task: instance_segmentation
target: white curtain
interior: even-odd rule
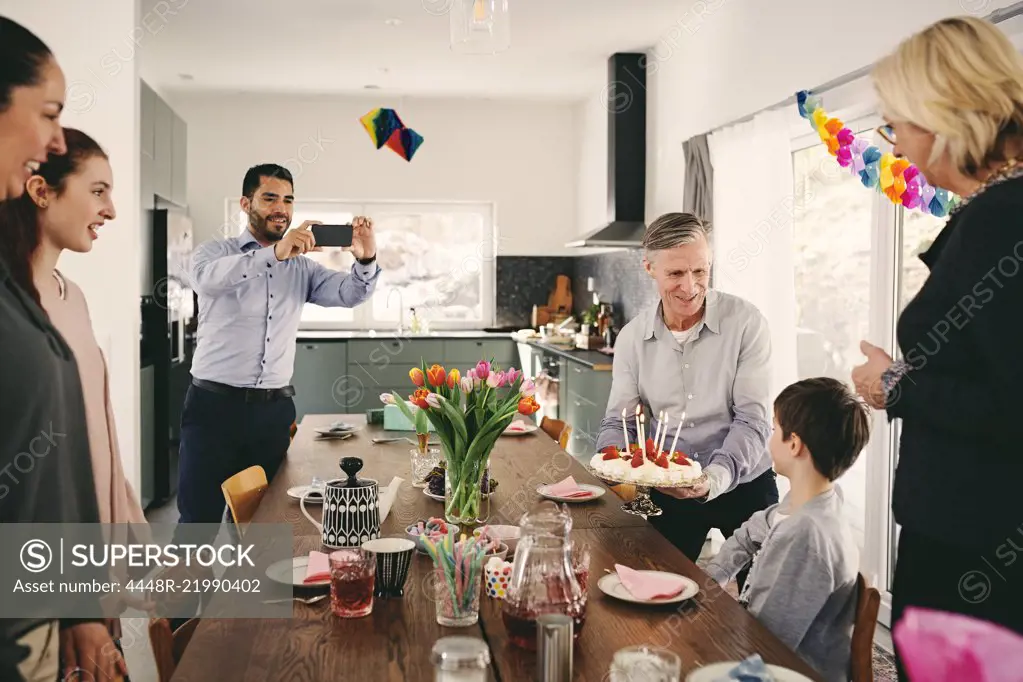
[[[773,372],[772,398],[786,386],[798,379],[796,353],[796,303],[794,283],[793,215],[794,189],[790,129],[792,121],[792,110],[759,113],[752,121],[737,124],[711,134],[709,144],[713,175],[713,287],[749,300],[766,316],[771,332]]]

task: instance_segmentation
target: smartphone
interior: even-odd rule
[[[353,241],[353,226],[350,224],[337,224],[333,225],[321,224],[317,224],[310,227],[317,247],[347,247],[352,245]]]

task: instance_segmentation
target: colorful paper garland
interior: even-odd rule
[[[840,165],[859,177],[865,187],[878,189],[887,196],[892,203],[936,217],[944,217],[960,202],[960,198],[944,189],[931,186],[916,166],[888,152],[883,154],[879,148],[864,140],[856,138],[852,131],[839,119],[830,117],[825,112],[821,98],[806,91],[799,91],[796,96],[800,115],[808,121]]]

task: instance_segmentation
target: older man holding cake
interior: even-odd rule
[[[644,238],[644,267],[658,288],[659,301],[644,309],[622,329],[616,341],[611,394],[597,441],[597,451],[624,449],[642,442],[656,445],[638,453],[623,451],[619,461],[603,461],[604,465],[642,469],[652,482],[651,498],[664,512],[649,519],[653,525],[693,561],[697,560],[709,530],[716,527],[727,537],[755,513],[778,501],[778,489],[767,446],[771,428],[770,399],[770,340],[767,322],[754,305],[740,298],[708,288],[711,268],[710,226],[698,217],[685,213],[668,213],[650,224]],[[698,484],[688,487],[657,487],[657,480],[674,480],[699,477]]]

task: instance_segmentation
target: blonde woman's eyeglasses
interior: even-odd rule
[[[887,142],[893,146],[896,146],[896,136],[893,128],[891,124],[884,124],[876,129],[876,132]]]

